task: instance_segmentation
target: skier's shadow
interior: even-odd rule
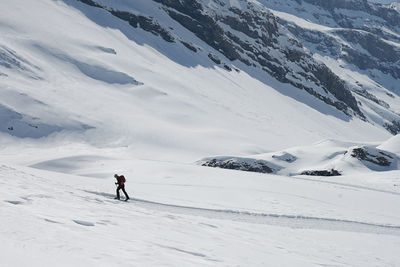
[[[95,194],[96,195],[105,197],[110,198],[114,198],[115,196],[115,194],[108,193],[102,192],[93,191],[89,190],[81,190],[87,193]]]

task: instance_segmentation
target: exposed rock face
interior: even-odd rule
[[[399,138],[393,137],[388,141],[378,146],[365,145],[361,146],[357,144],[347,142],[329,141],[315,144],[307,148],[301,148],[297,147],[286,151],[281,151],[274,153],[265,153],[247,157],[247,158],[228,156],[223,156],[207,158],[198,161],[197,164],[204,166],[256,172],[263,173],[271,173],[290,176],[298,175],[319,176],[338,176],[348,174],[355,169],[359,170],[380,172],[398,170],[400,169],[399,147],[398,144]]]
[[[381,125],[394,134],[400,132],[400,115],[393,111],[388,103],[380,98],[362,84],[353,84],[340,78],[337,70],[321,59],[323,57],[345,62],[352,68],[362,71],[381,88],[380,82],[389,76],[400,81],[400,46],[395,44],[400,42],[400,13],[396,6],[392,7],[370,3],[366,0],[309,0],[261,1],[237,0],[234,5],[228,0],[148,0],[157,3],[159,9],[175,23],[179,24],[209,46],[201,48],[179,32],[158,22],[157,17],[139,13],[134,13],[130,10],[121,10],[100,4],[108,1],[96,0],[76,0],[91,6],[106,10],[111,14],[127,22],[134,28],[140,28],[157,36],[170,43],[180,43],[191,51],[204,54],[212,63],[228,70],[237,69],[234,64],[245,68],[261,70],[283,83],[288,83],[310,94],[350,116],[357,116],[364,120],[368,120],[360,104],[359,98],[372,101],[387,110],[390,115],[377,115],[385,117]],[[270,10],[276,10],[293,14],[301,18],[302,16],[313,23],[322,27],[307,27],[278,16]]]
[[[389,154],[382,151],[377,151],[374,153],[370,151],[369,151],[365,148],[353,148],[351,152],[351,156],[360,160],[367,161],[380,166],[390,166],[393,160],[394,160],[393,156],[389,155]]]
[[[356,114],[362,118],[364,117],[359,108],[356,100],[343,81],[321,62],[317,62],[296,38],[292,37],[286,29],[280,24],[278,19],[266,8],[248,1],[245,9],[232,8],[224,1],[212,1],[212,8],[201,0],[174,1],[170,0],[152,0],[163,5],[164,10],[169,16],[210,46],[220,53],[230,61],[239,61],[248,66],[262,69],[283,83],[289,83],[308,92],[326,103],[335,107],[350,116]],[[115,16],[126,21],[133,27],[138,27],[161,37],[168,42],[174,42],[178,39],[182,39],[161,26],[154,18],[136,15],[126,11],[116,10],[99,4],[93,0],[77,0],[89,5],[107,10]],[[213,53],[209,53],[209,58],[216,64],[221,65],[227,69],[231,69],[230,64],[221,60]],[[180,41],[190,50],[197,51],[195,47],[184,41]]]
[[[349,109],[356,113],[361,117],[364,117],[359,108],[355,99],[342,80],[335,75],[330,69],[323,64],[314,60],[312,56],[297,39],[290,37],[285,29],[274,15],[266,9],[248,2],[245,9],[230,7],[223,1],[215,1],[214,5],[218,5],[219,10],[211,9],[195,0],[185,1],[153,0],[166,5],[166,11],[171,17],[230,60],[238,60],[249,66],[260,68],[282,82],[291,84],[306,91],[325,102],[350,115]],[[211,57],[215,63],[220,64]],[[294,63],[297,68],[292,68]]]
[[[119,18],[128,22],[131,26],[135,28],[139,27],[146,31],[150,32],[161,37],[166,41],[169,42],[174,42],[175,40],[174,39],[169,32],[151,18],[150,18],[143,16],[138,16],[128,12],[115,10],[110,10],[110,13]]]
[[[398,134],[399,132],[400,134],[400,121],[393,120],[391,123],[386,123],[385,122],[384,127],[394,135]]]
[[[275,159],[283,161],[290,163],[291,163],[297,160],[297,157],[294,156],[289,153],[284,152],[284,153],[272,155],[272,158]]]
[[[340,176],[341,174],[340,172],[334,169],[330,169],[332,170],[314,170],[304,171],[300,174],[302,175],[315,176]]]
[[[316,50],[324,54],[326,54],[337,59],[342,59],[356,66],[361,70],[371,70],[376,69],[397,79],[400,79],[400,65],[397,63],[400,59],[400,50],[399,48],[388,43],[373,31],[374,32],[361,31],[357,29],[343,29],[325,33],[318,31],[303,28],[293,25],[287,27],[293,34],[304,41],[316,46]],[[339,39],[334,37],[335,34]],[[361,46],[363,50],[359,49]]]
[[[315,54],[321,55],[328,61],[344,62],[335,68],[335,73],[343,73],[343,69],[361,73],[368,77],[364,83],[352,83],[346,80],[349,88],[364,100],[371,100],[389,112],[383,116],[386,122],[381,125],[393,134],[399,133],[400,115],[384,100],[374,90],[380,91],[383,87],[400,95],[400,45],[400,9],[398,4],[384,5],[378,4],[365,0],[289,0],[284,2],[272,1],[264,1],[265,5],[273,9],[292,14],[323,27],[307,27],[281,18],[281,21],[293,35],[300,40],[302,44]]]
[[[113,15],[129,23],[132,27],[137,28],[139,27],[146,31],[150,32],[158,36],[162,37],[165,41],[170,42],[175,42],[174,38],[170,34],[168,30],[164,28],[152,18],[140,15],[136,15],[127,11],[115,10],[106,6],[101,5],[93,0],[76,0],[78,1],[94,7],[100,8],[109,11]]]
[[[400,21],[400,13],[394,8],[389,8],[385,6],[380,5],[371,3],[366,0],[301,0],[297,2],[304,2],[309,3],[322,8],[328,11],[334,19],[338,22],[340,26],[345,27],[357,27],[357,25],[351,17],[350,15],[345,15],[337,9],[342,9],[352,11],[361,11],[366,13],[380,18],[390,25],[395,26],[399,26],[398,22]],[[364,25],[363,28],[368,26]]]
[[[263,160],[258,160],[247,158],[240,158],[234,157],[236,158],[216,158],[210,159],[203,163],[202,162],[202,166],[217,167],[227,169],[246,171],[252,172],[267,173],[271,173],[275,170],[267,165],[271,164]]]

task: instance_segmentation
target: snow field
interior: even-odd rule
[[[111,164],[119,169],[124,165],[128,181],[127,190],[133,200],[127,203],[114,200],[112,175],[108,175],[110,161],[94,160],[87,156],[85,165],[98,171],[100,166],[104,166],[103,173],[93,177],[72,175],[60,173],[5,164],[0,167],[1,198],[0,202],[2,243],[2,265],[7,266],[14,264],[40,266],[58,265],[67,266],[74,264],[89,266],[103,265],[116,266],[164,265],[171,266],[182,265],[214,265],[290,266],[339,265],[390,266],[399,261],[397,250],[400,240],[400,228],[398,215],[400,192],[392,194],[342,185],[326,184],[315,181],[301,181],[277,176],[254,174],[186,165],[145,161],[141,162],[117,160]],[[70,172],[90,171],[86,169],[79,170],[79,165],[69,158],[53,162],[54,166],[59,165],[70,166]],[[362,199],[368,199],[370,206],[361,205]],[[310,215],[319,216],[312,221]],[[273,216],[279,212],[281,217]]]
[[[395,266],[400,264],[400,177],[399,170],[376,172],[358,161],[344,161],[342,153],[350,147],[361,144],[399,154],[399,136],[386,141],[390,135],[383,129],[355,118],[351,120],[338,111],[300,90],[277,82],[264,73],[229,72],[211,63],[204,54],[210,52],[203,42],[166,17],[159,17],[164,26],[173,28],[202,49],[197,55],[178,44],[167,44],[158,37],[130,26],[103,11],[94,9],[72,0],[3,1],[4,10],[0,18],[0,55],[15,64],[0,71],[0,266],[336,266]],[[224,170],[197,166],[194,162],[214,155],[229,155],[268,159],[284,166],[280,176]],[[127,178],[127,191],[133,199],[127,203],[114,200],[113,173],[124,173]],[[298,176],[299,172],[310,168],[329,168],[338,166],[346,171],[341,177],[314,177]],[[156,17],[161,13],[150,0],[137,0],[135,12],[148,12]],[[296,155],[294,163],[285,163],[286,153]],[[231,0],[230,5],[238,7],[239,1]],[[127,1],[107,1],[118,5]]]

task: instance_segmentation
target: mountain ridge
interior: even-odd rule
[[[352,79],[342,79],[338,62],[321,53],[315,53],[300,42],[281,20],[290,21],[291,17],[263,6],[260,2],[253,1],[248,10],[236,8],[245,2],[236,1],[233,10],[214,1],[201,12],[192,11],[205,21],[213,21],[217,34],[209,36],[203,30],[197,33],[203,40],[170,16],[182,16],[182,12],[154,1],[92,1],[88,4],[75,0],[52,2],[42,0],[28,7],[36,12],[28,13],[20,9],[21,1],[16,1],[0,21],[4,63],[13,62],[11,69],[0,65],[3,80],[0,103],[7,110],[5,117],[0,117],[2,134],[22,138],[26,137],[89,143],[95,146],[127,146],[135,153],[148,153],[149,157],[170,157],[174,150],[179,156],[191,154],[190,159],[195,160],[211,155],[244,154],[281,150],[292,146],[305,145],[327,138],[366,141],[385,140],[391,134],[381,126],[397,118],[392,111],[398,108],[398,96],[383,87],[379,89],[373,81],[359,72],[346,68],[344,74]],[[337,99],[334,90],[329,91],[321,84],[325,78],[332,84],[338,83],[336,95],[349,98],[348,104]],[[208,45],[217,40],[225,40],[225,52]],[[283,67],[292,71],[283,73],[280,79],[290,79],[293,83],[284,83],[275,77]],[[248,65],[238,59],[232,61],[223,54],[230,53],[248,61]],[[364,118],[350,107],[351,103],[362,112]],[[303,28],[315,29],[315,24],[308,22]],[[358,80],[365,90],[354,90]],[[330,27],[320,25],[317,29],[330,31]],[[300,89],[293,84],[296,76],[300,80],[299,85]],[[192,23],[194,19],[187,15],[183,16]],[[297,18],[293,23],[307,23]],[[261,63],[272,68],[263,70]],[[198,140],[209,140],[203,146]],[[212,44],[217,48],[221,42]]]
[[[228,70],[232,70],[232,61],[239,61],[250,67],[259,68],[268,73],[278,80],[304,90],[328,104],[333,106],[350,116],[356,115],[364,120],[369,120],[361,110],[354,95],[370,100],[389,110],[390,115],[383,118],[385,122],[380,124],[393,134],[400,131],[399,124],[400,118],[397,112],[390,111],[390,105],[384,100],[380,99],[361,85],[354,86],[336,75],[332,69],[326,66],[324,60],[315,59],[316,50],[320,53],[332,51],[329,56],[338,59],[342,58],[352,65],[363,70],[376,69],[397,79],[399,71],[397,62],[400,57],[400,50],[378,37],[387,37],[376,35],[377,30],[373,27],[365,34],[353,30],[366,28],[349,25],[349,19],[336,15],[333,6],[339,6],[353,10],[359,10],[364,9],[373,14],[380,14],[390,22],[400,19],[400,14],[392,12],[387,6],[381,6],[363,1],[346,0],[314,1],[308,0],[303,2],[312,4],[332,13],[335,21],[339,20],[338,26],[352,26],[352,29],[338,29],[327,34],[315,30],[311,31],[286,22],[280,17],[275,16],[273,10],[268,9],[268,1],[256,2],[238,1],[232,7],[229,1],[213,1],[207,5],[201,1],[192,0],[181,2],[162,0],[156,0],[160,8],[174,20],[193,33],[200,39],[222,54],[226,59],[222,60],[215,53],[208,53],[208,57],[217,65],[221,65]],[[157,34],[167,42],[181,42],[184,46],[192,51],[197,53],[197,48],[173,32],[165,29],[156,22],[157,18],[150,18],[142,15],[138,16],[128,12],[114,9],[110,1],[78,0],[89,5],[108,10],[114,15],[126,21],[132,26]],[[367,54],[363,53],[349,45],[344,44],[343,40],[360,44],[367,49]],[[315,50],[306,43],[323,44]],[[313,34],[321,35],[318,40],[308,38]],[[287,1],[287,3],[293,2],[302,5],[303,1]],[[390,33],[393,41],[397,40],[396,35]],[[291,68],[289,64],[295,64],[295,70]],[[283,42],[279,39],[283,37],[287,38]],[[371,59],[370,55],[377,57],[377,59]],[[325,48],[327,44],[334,47]],[[248,6],[240,8],[240,4]],[[335,52],[340,51],[339,57]],[[353,5],[356,1],[359,5]],[[111,7],[105,6],[110,3]]]

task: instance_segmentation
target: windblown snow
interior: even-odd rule
[[[106,12],[73,0],[0,0],[3,8],[0,17],[0,212],[0,266],[311,266],[400,266],[400,137],[391,135],[379,125],[348,116],[301,90],[278,82],[268,75],[247,72],[238,65],[236,70],[229,71],[214,64],[205,54],[210,47],[178,24],[164,18],[155,2],[148,0],[135,0],[137,11],[146,10],[196,45],[200,52],[195,53],[180,43],[168,43],[153,34],[131,26]],[[127,179],[126,188],[132,199],[127,202],[115,200],[114,173],[124,174]],[[248,170],[261,162],[273,171],[259,174]],[[201,166],[211,160],[228,163],[220,166]],[[340,175],[321,176],[319,172],[336,170]],[[129,8],[132,2],[120,0],[113,3]],[[230,0],[231,6],[239,8],[242,1]],[[312,28],[311,22],[296,21]]]

